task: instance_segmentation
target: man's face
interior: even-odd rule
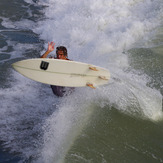
[[[58,50],[57,53],[57,59],[66,59],[66,56],[64,56],[64,52],[62,50]]]

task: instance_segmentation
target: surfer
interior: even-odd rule
[[[61,97],[71,94],[74,90],[74,88],[72,87],[66,87],[51,85],[52,90],[55,95],[59,97]],[[51,58],[58,59],[69,60],[68,57],[67,51],[66,47],[62,46],[58,46],[60,47],[56,47],[56,57],[49,57]],[[54,42],[50,42],[50,44],[48,41],[48,48],[46,52],[40,57],[42,58],[46,58],[50,52],[51,54],[52,50],[53,52],[55,48],[55,44]]]
[[[56,52],[57,56],[56,58],[54,57],[56,59],[70,60],[68,58],[67,50],[66,47],[62,46],[60,46],[56,48]],[[42,58],[46,58],[50,52],[51,53],[53,50],[54,52],[55,46],[54,48],[55,44],[54,42],[50,42],[50,44],[48,41],[48,48],[46,52],[40,57]]]

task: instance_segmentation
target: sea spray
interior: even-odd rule
[[[88,155],[84,155],[81,150],[73,155],[78,156],[87,162],[91,160],[99,162],[99,160],[93,160],[99,154],[102,158],[104,162],[117,162],[113,159],[111,160],[107,156],[112,158],[118,153],[117,159],[122,157],[121,152],[117,151],[115,145],[110,148],[110,144],[116,140],[118,149],[121,142],[125,142],[124,146],[125,152],[129,147],[133,147],[127,154],[126,161],[130,156],[131,151],[134,154],[140,152],[142,155],[137,155],[138,160],[143,154],[145,159],[145,152],[152,159],[152,154],[157,159],[161,160],[161,156],[159,157],[160,146],[156,149],[157,144],[149,144],[150,149],[142,147],[138,148],[135,147],[133,137],[139,140],[136,144],[142,139],[143,146],[146,141],[141,138],[145,135],[151,143],[156,142],[153,140],[159,140],[158,144],[162,144],[160,140],[154,134],[149,138],[150,134],[155,132],[155,130],[140,134],[134,131],[131,143],[121,134],[130,135],[130,132],[126,133],[126,128],[119,126],[129,118],[134,116],[136,120],[142,118],[146,124],[144,119],[148,119],[151,127],[151,120],[157,121],[157,113],[160,114],[162,109],[161,105],[162,97],[158,90],[149,87],[148,83],[150,79],[147,77],[146,72],[139,74],[139,70],[131,71],[133,67],[128,60],[127,50],[136,47],[140,47],[140,41],[144,43],[149,39],[150,33],[160,25],[162,12],[162,0],[158,0],[154,1],[150,0],[116,1],[109,0],[97,1],[69,1],[48,0],[44,1],[26,0],[29,4],[23,4],[21,9],[27,9],[26,14],[11,19],[2,17],[0,18],[3,26],[3,31],[8,28],[12,32],[17,34],[14,38],[1,33],[2,38],[7,39],[6,45],[1,52],[7,51],[7,55],[12,57],[2,61],[3,65],[7,67],[16,60],[34,57],[38,57],[46,51],[48,41],[55,41],[56,45],[65,45],[68,49],[68,54],[70,59],[94,64],[108,69],[111,73],[111,77],[110,82],[106,85],[93,90],[89,88],[82,88],[76,89],[75,93],[71,96],[59,99],[53,95],[48,85],[33,82],[25,78],[8,68],[7,75],[1,86],[0,93],[2,106],[1,115],[1,140],[5,142],[3,147],[6,149],[10,148],[12,152],[20,153],[23,159],[34,162],[38,160],[46,162],[62,162],[73,146],[78,138],[83,134],[83,130],[89,123],[91,127],[83,137],[88,138],[90,129],[95,129],[94,138],[102,137],[106,133],[105,137],[113,141],[110,142],[105,139],[95,142],[97,148],[100,143],[104,145],[98,149],[91,148],[92,142],[86,139],[86,144],[91,146],[87,148]],[[25,45],[21,40],[16,37],[20,29],[22,33],[33,30],[44,42],[44,49],[37,41],[30,44],[29,36]],[[109,110],[107,116],[112,115],[111,109],[113,107],[119,113],[123,112],[127,117],[123,119],[123,114],[118,114],[118,118],[112,117],[100,117],[104,110]],[[103,120],[99,127],[95,127],[91,122],[92,117],[96,117],[95,122]],[[100,132],[105,120],[111,122],[105,129],[105,133]],[[117,126],[113,126],[113,129],[109,128],[114,122],[110,120],[118,121],[119,118],[123,120]],[[114,152],[108,155],[100,152],[103,150]],[[119,138],[114,131],[120,129]],[[42,6],[39,14],[35,11]],[[137,123],[140,124],[137,120],[134,127],[137,129]],[[156,135],[162,136],[160,130]],[[89,153],[95,149],[93,156]],[[41,14],[40,19],[34,19]],[[146,152],[153,148],[153,152]],[[132,158],[127,162],[133,162]],[[5,74],[1,73],[4,79]],[[8,82],[9,86],[4,85]],[[100,111],[96,114],[95,110]],[[144,130],[147,128],[145,124]],[[91,158],[87,160],[87,156]],[[32,5],[35,10],[32,10]],[[138,150],[133,152],[134,149]]]
[[[145,74],[140,76],[135,71],[135,74],[129,71],[130,66],[125,52],[134,47],[140,40],[147,39],[149,33],[158,26],[160,17],[160,10],[158,10],[160,1],[155,2],[151,1],[132,1],[128,2],[124,1],[81,1],[83,2],[75,1],[70,3],[66,1],[46,1],[48,7],[45,10],[46,19],[42,21],[38,22],[38,26],[33,30],[40,35],[40,38],[46,41],[56,41],[56,46],[61,45],[65,45],[68,49],[69,58],[75,60],[95,64],[109,69],[111,73],[111,79],[109,84],[100,88],[95,91],[97,95],[98,99],[91,93],[87,95],[85,91],[78,100],[85,101],[87,96],[96,102],[100,101],[103,106],[111,105],[127,114],[133,115],[154,120],[158,117],[162,116],[162,97],[158,91],[147,86],[148,81]],[[50,162],[57,161],[59,162],[64,159],[65,154],[73,142],[75,137],[79,135],[79,131],[71,135],[74,124],[82,128],[85,124],[86,126],[88,118],[83,121],[83,125],[80,126],[80,123],[72,123],[72,119],[77,116],[78,112],[82,113],[89,117],[88,113],[83,111],[90,109],[89,104],[91,101],[81,106],[77,101],[77,100],[72,98],[69,103],[62,100],[62,104],[59,108],[60,111],[50,118],[48,123],[50,127],[45,132],[45,147],[43,148],[42,155],[45,161]],[[69,115],[66,111],[74,113]],[[76,91],[77,97],[80,92]],[[47,44],[45,44],[45,48],[47,48]],[[63,144],[65,140],[67,144]],[[63,148],[63,153],[60,153]],[[62,122],[62,118],[65,120]],[[50,147],[50,150],[46,150]]]

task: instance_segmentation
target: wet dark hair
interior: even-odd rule
[[[64,52],[64,56],[68,56],[66,47],[62,46],[60,46],[56,48],[56,53],[58,54],[59,49],[60,50]]]

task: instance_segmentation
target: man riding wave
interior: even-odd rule
[[[71,93],[74,91],[74,87],[66,87],[51,85],[52,90],[55,95],[59,97],[62,97]],[[62,46],[58,46],[60,47],[56,47],[56,57],[52,57],[55,59],[69,60],[68,57],[67,51],[66,47]],[[54,42],[50,42],[50,44],[48,41],[48,47],[47,51],[39,58],[47,58],[48,54],[52,52],[53,50],[54,52],[55,46],[54,48],[55,44]]]

